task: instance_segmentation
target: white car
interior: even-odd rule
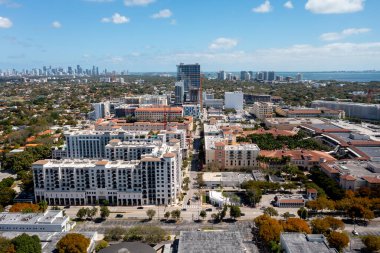
[[[360,234],[355,230],[353,230],[352,233],[353,235],[358,236]]]

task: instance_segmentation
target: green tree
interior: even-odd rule
[[[164,216],[167,221],[170,217],[171,213],[168,211],[166,212],[165,212]]]
[[[0,199],[0,205],[2,206],[6,206],[13,203],[13,199],[15,198],[16,194],[15,190],[7,187],[5,188],[0,189],[1,190]]]
[[[156,244],[167,239],[167,234],[165,230],[160,227],[154,226],[134,226],[136,227],[132,227],[127,230],[124,239],[126,241],[141,241],[145,243],[152,244]]]
[[[102,219],[107,219],[105,218],[109,217],[110,213],[110,211],[108,207],[106,206],[102,206],[100,209],[100,215]]]
[[[107,247],[108,247],[109,243],[108,242],[104,240],[100,240],[99,243],[98,241],[95,247],[95,251],[98,252],[103,249]]]
[[[73,233],[69,233],[63,237],[59,240],[56,247],[58,251],[58,253],[74,253],[72,252],[79,253],[87,253],[87,250],[90,244],[90,239],[81,234]]]
[[[105,235],[104,240],[109,241],[117,241],[123,238],[126,232],[126,229],[122,227],[114,227],[105,230]]]
[[[268,207],[264,209],[264,214],[271,216],[278,216],[278,214],[277,210],[272,207]]]
[[[42,201],[38,203],[39,207],[42,212],[45,212],[47,210],[48,206],[48,205],[47,201],[43,200]]]
[[[304,220],[308,218],[308,212],[306,208],[302,207],[297,211],[298,216],[303,219],[304,219]]]
[[[362,238],[362,241],[366,247],[368,251],[372,252],[376,252],[380,250],[380,236],[376,236],[370,235]]]
[[[35,235],[31,236],[28,235],[24,233],[12,239],[12,243],[17,253],[41,253],[42,251],[41,245],[39,237]]]
[[[199,216],[200,214],[200,217],[204,220],[207,216],[207,212],[205,210],[201,210]]]
[[[87,215],[87,217],[91,219],[92,221],[93,217],[95,217],[98,211],[99,210],[95,207],[94,207],[90,209],[88,208],[86,209]]]
[[[146,212],[147,215],[149,220],[152,220],[156,213],[156,211],[152,209],[148,209]]]
[[[176,220],[180,219],[181,213],[182,212],[178,209],[171,211],[171,217]]]
[[[83,219],[87,214],[87,209],[85,208],[80,208],[77,212],[76,216],[77,216],[78,219],[83,220]]]
[[[230,217],[232,217],[234,219],[241,217],[241,210],[239,206],[232,205],[234,206],[230,206]]]

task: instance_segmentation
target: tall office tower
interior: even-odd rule
[[[264,79],[264,73],[262,72],[257,72],[256,75],[256,80],[261,81],[265,80]]]
[[[270,71],[268,72],[267,73],[267,81],[271,82],[275,80],[275,72],[274,71]]]
[[[226,72],[224,71],[219,71],[217,74],[217,79],[220,80],[226,80]]]
[[[100,68],[96,67],[96,76],[99,76],[99,69]]]
[[[92,67],[92,71],[91,75],[94,76],[96,75],[96,67],[94,66]]]
[[[77,74],[82,74],[82,69],[80,65],[77,65]]]
[[[233,80],[233,76],[232,73],[228,73],[227,76],[227,80],[232,81]]]
[[[68,66],[68,74],[71,75],[73,74],[73,71],[71,66]]]
[[[298,82],[302,82],[303,78],[303,77],[301,73],[297,73],[295,80]]]
[[[253,71],[248,71],[248,72],[250,76],[250,80],[254,80],[255,76]]]
[[[184,89],[184,81],[179,81],[175,83],[175,104],[179,105],[184,103],[184,94],[185,96]]]
[[[93,105],[95,113],[95,119],[103,118],[111,116],[110,115],[110,105],[109,101],[105,102],[99,103],[94,103]]]
[[[240,80],[243,81],[249,81],[250,79],[250,74],[246,71],[241,71],[240,76]]]
[[[194,64],[188,64],[180,63],[180,65],[177,65],[177,81],[184,81],[184,87],[185,101],[194,102],[199,103],[201,94],[200,89],[201,85],[200,66],[198,63]]]

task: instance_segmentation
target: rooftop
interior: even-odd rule
[[[242,241],[242,238],[239,232],[215,231],[181,231],[179,239],[178,253],[237,253],[245,253],[246,251]]]
[[[254,180],[253,175],[248,173],[230,172],[205,172],[204,171],[203,176],[204,181],[236,181],[240,183],[250,180]]]
[[[308,235],[301,233],[281,233],[281,238],[282,248],[287,248],[289,253],[316,253],[314,252],[323,253],[335,253],[339,252],[333,248],[329,248],[327,244],[324,236],[316,234]]]

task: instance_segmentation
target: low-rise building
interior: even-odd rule
[[[52,233],[59,232],[65,232],[71,230],[71,226],[69,222],[69,216],[64,216],[62,211],[49,210],[43,213],[6,213],[4,212],[0,213],[0,231],[10,231],[17,232],[15,231],[30,232],[48,232]]]
[[[317,118],[281,118],[278,117],[274,118],[266,118],[264,121],[265,125],[269,128],[273,128],[285,130],[291,130],[304,124],[323,124],[327,123],[325,119]]]
[[[177,253],[196,253],[205,252],[232,253],[230,252],[239,253],[246,253],[248,249],[244,248],[243,239],[240,232],[218,231],[181,231],[179,238],[178,245],[178,249]]]
[[[204,172],[203,175],[203,179],[204,183],[208,188],[219,187],[240,187],[241,184],[246,181],[253,180],[255,180],[254,179],[253,175],[249,173],[231,172]]]
[[[275,206],[279,207],[292,208],[304,207],[306,202],[306,200],[303,195],[299,194],[289,194],[287,195],[276,195],[275,198]]]
[[[339,253],[336,249],[329,247],[326,239],[324,235],[320,234],[313,234],[293,233],[285,232],[280,234],[280,243],[282,251],[286,253],[316,253],[314,252],[323,253]]]
[[[380,162],[374,162],[351,160],[339,161],[327,163],[321,163],[320,170],[330,177],[337,181],[342,188],[346,190],[357,190],[363,187],[374,188],[380,186]]]

